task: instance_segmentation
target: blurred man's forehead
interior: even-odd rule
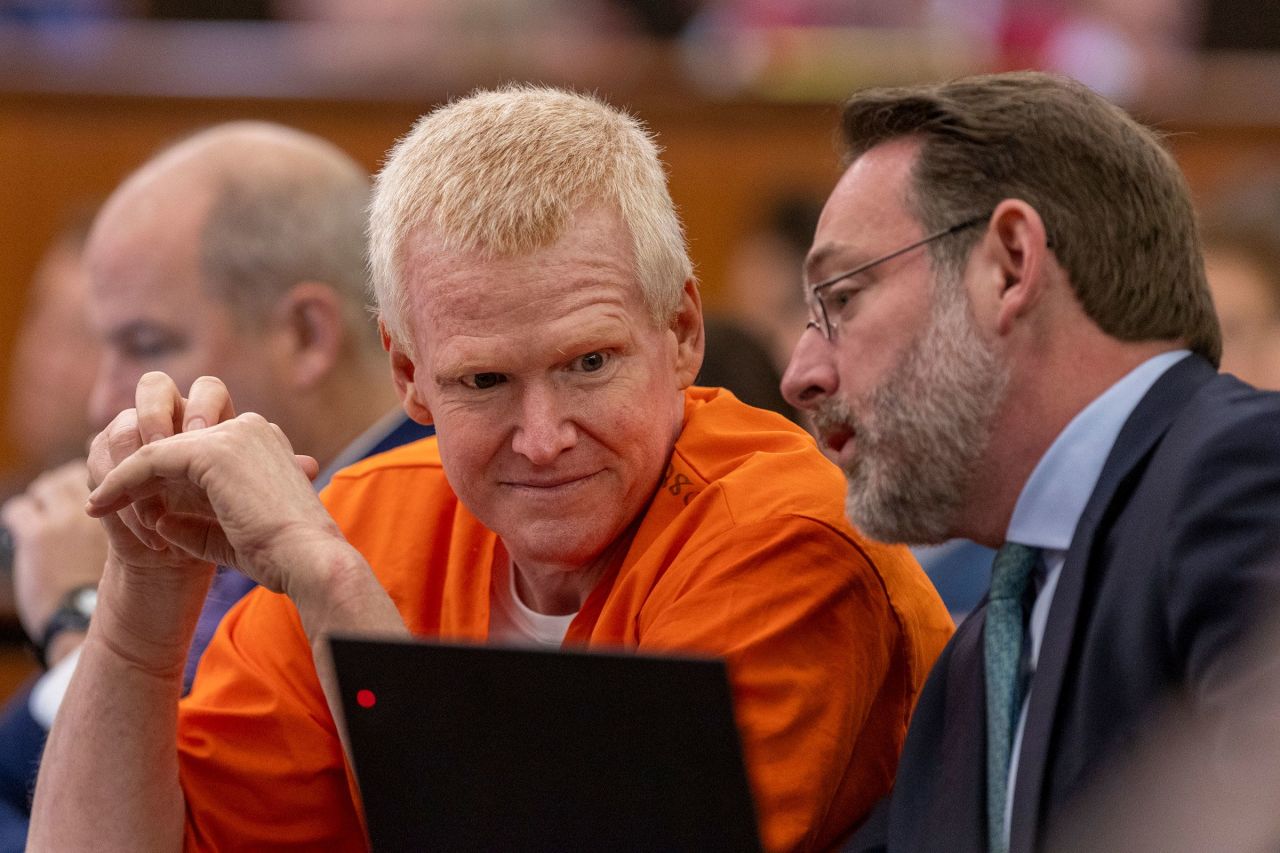
[[[172,204],[113,205],[106,209],[95,224],[85,254],[91,293],[114,294],[116,298],[163,300],[194,299],[202,291],[201,250],[205,209],[198,204],[186,204],[171,198]]]

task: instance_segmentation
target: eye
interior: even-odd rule
[[[484,372],[467,376],[462,379],[463,384],[469,387],[479,390],[488,390],[508,381],[506,375],[500,373],[490,372]]]
[[[835,316],[843,314],[850,304],[863,289],[863,287],[855,284],[840,284],[831,288],[824,296],[824,305],[830,315]]]
[[[607,362],[607,358],[605,354],[597,351],[593,351],[582,356],[577,359],[577,364],[580,370],[590,373],[598,371],[604,367]]]
[[[152,362],[184,350],[187,342],[184,336],[163,330],[149,328],[135,329],[113,337],[112,340],[122,357],[137,361]]]

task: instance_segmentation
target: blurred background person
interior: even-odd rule
[[[780,388],[781,375],[764,344],[748,328],[729,318],[707,315],[704,317],[705,349],[703,362],[695,381],[695,385],[727,388],[739,399],[753,406],[774,411],[799,424],[798,415],[782,396]]]
[[[738,323],[766,347],[779,376],[785,368],[808,319],[802,280],[802,270],[824,200],[814,194],[780,194],[767,203],[745,236],[736,242],[730,252],[724,284],[723,316]]]
[[[201,375],[224,375],[243,398],[245,411],[256,411],[286,430],[297,452],[314,456],[321,466],[318,489],[337,468],[431,433],[402,413],[389,376],[379,336],[365,305],[364,211],[370,186],[367,173],[329,142],[279,125],[241,121],[212,128],[168,148],[128,179],[104,206],[85,248],[89,282],[88,317],[103,351],[89,397],[93,426],[99,429],[133,402],[134,389],[143,373],[163,368],[187,386]],[[48,671],[0,710],[0,852],[23,849],[29,815],[29,800],[43,742],[74,667],[91,614],[106,551],[101,525],[86,516],[87,472],[80,460],[43,475],[0,510],[0,519],[13,530],[22,625],[37,644]],[[225,612],[255,585],[237,571],[221,567],[213,580],[183,679],[189,688],[201,653]]]
[[[822,205],[822,199],[802,194],[785,194],[768,201],[749,233],[732,247],[723,284],[724,298],[720,310],[709,310],[705,316],[706,348],[704,362],[694,384],[725,387],[746,403],[777,412],[792,421],[806,426],[780,393],[781,374],[807,318],[800,273]]]
[[[1180,97],[1191,80],[1195,44],[1200,34],[1204,6],[1200,0],[1073,0],[1064,3],[1047,0],[1006,0],[998,29],[998,44],[1009,67],[1030,66],[1071,76],[1116,102],[1129,105],[1143,99],[1165,101]]]
[[[88,496],[88,472],[83,460],[77,458],[37,477],[23,494],[9,499],[0,510],[0,520],[12,536],[15,602],[22,625],[28,636],[38,641],[57,618],[62,630],[50,638],[45,655],[48,661],[62,659],[78,646],[90,611],[108,550],[103,526],[83,512]],[[34,717],[29,706],[32,680],[0,709],[0,853],[15,853],[24,849],[35,772],[47,727]],[[62,601],[75,591],[83,595],[73,603]],[[59,616],[58,611],[65,606],[68,612]]]
[[[50,619],[53,607],[45,605],[44,578],[28,573],[15,576],[15,558],[30,559],[57,566],[72,586],[97,580],[106,554],[106,538],[101,526],[82,511],[88,495],[86,468],[74,458],[83,455],[91,430],[86,407],[99,356],[99,348],[89,328],[86,315],[87,277],[83,253],[92,217],[91,207],[75,209],[40,261],[28,292],[28,304],[17,333],[7,384],[8,396],[4,415],[8,433],[18,455],[18,464],[2,475],[0,491],[6,497],[28,489],[31,509],[15,518],[0,515],[0,618],[8,643],[18,644],[26,627],[30,632]],[[10,761],[10,753],[23,739],[0,723],[0,851],[20,851],[25,841],[26,801],[30,794],[31,770],[21,759]],[[32,604],[23,620],[21,601]]]
[[[30,284],[27,306],[15,342],[9,376],[5,420],[10,439],[23,462],[24,472],[12,472],[24,482],[36,473],[82,455],[91,432],[85,403],[97,369],[98,345],[90,331],[85,310],[87,275],[82,258],[93,211],[86,207],[76,211],[46,251]]]
[[[1222,370],[1260,388],[1280,390],[1280,172],[1254,180],[1249,186],[1224,193],[1201,218],[1206,272],[1224,338]]]
[[[19,492],[41,472],[83,455],[91,432],[86,406],[100,351],[88,325],[85,309],[87,274],[82,256],[93,214],[90,206],[74,208],[61,232],[50,243],[31,280],[26,306],[16,336],[7,382],[7,395],[4,410],[5,426],[17,458],[16,465],[0,474],[0,499]],[[12,542],[7,531],[0,530],[0,632],[14,640],[20,637],[16,611],[12,572]],[[99,531],[96,538],[106,543]]]

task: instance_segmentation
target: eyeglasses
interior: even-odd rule
[[[922,246],[986,221],[990,215],[985,214],[964,221],[924,237],[901,248],[817,283],[810,288],[810,318],[805,328],[814,328],[821,332],[826,340],[833,341],[837,331],[842,304],[828,307],[827,303],[830,287],[842,281],[865,272],[881,264]],[[851,290],[838,294],[836,298],[848,298],[858,291]]]

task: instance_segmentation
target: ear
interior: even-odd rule
[[[424,425],[429,425],[434,422],[431,412],[415,383],[417,367],[413,358],[403,347],[390,336],[383,323],[379,320],[379,330],[390,357],[393,382],[404,410],[414,421]]]
[[[1027,315],[1043,298],[1047,284],[1046,273],[1049,252],[1045,227],[1037,211],[1030,204],[1018,199],[1006,199],[996,206],[989,221],[986,234],[976,250],[976,256],[983,262],[977,274],[978,301],[990,311],[996,333],[1002,336],[1009,334],[1017,321]]]
[[[701,300],[697,284],[693,278],[689,278],[684,284],[680,306],[672,320],[671,329],[675,336],[677,346],[675,363],[678,388],[683,389],[692,384],[700,369],[703,361],[705,345]]]
[[[302,282],[290,289],[277,303],[277,318],[287,337],[289,362],[287,367],[294,389],[309,389],[320,383],[331,374],[342,358],[346,335],[342,300],[331,286],[317,282]]]

